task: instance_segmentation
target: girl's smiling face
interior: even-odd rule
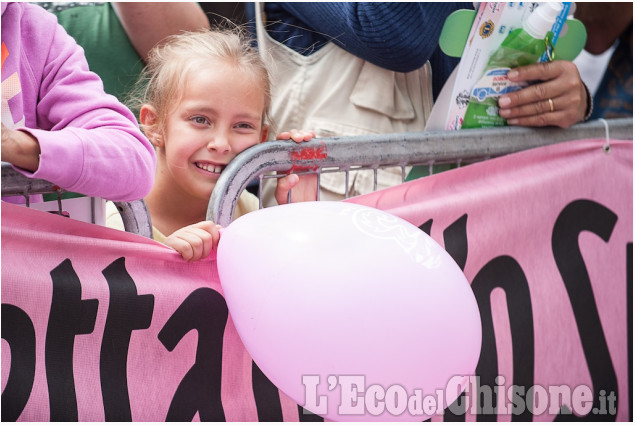
[[[157,183],[164,185],[171,185],[173,190],[183,191],[193,197],[208,200],[221,171],[240,152],[266,139],[267,131],[263,124],[265,97],[262,85],[253,75],[225,61],[215,61],[212,65],[199,72],[191,71],[189,75],[179,103],[175,105],[166,118],[163,132],[159,141],[154,143],[158,146],[158,164]]]

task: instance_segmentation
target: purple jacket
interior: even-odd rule
[[[141,132],[133,114],[114,97],[105,93],[100,78],[89,70],[83,51],[58,23],[56,17],[40,7],[26,3],[2,3],[1,39],[2,43],[2,123],[7,127],[26,130],[39,140],[41,152],[39,169],[34,173],[15,168],[25,175],[53,182],[66,190],[117,201],[141,200],[150,190],[153,183],[156,159],[153,147]]]

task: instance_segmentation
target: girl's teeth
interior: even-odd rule
[[[196,163],[197,167],[212,173],[221,173],[223,168],[222,166],[215,166],[211,164],[204,164]]]

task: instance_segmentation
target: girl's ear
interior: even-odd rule
[[[154,107],[145,103],[140,110],[140,123],[143,130],[146,135],[152,144],[156,147],[164,147],[164,141],[158,129],[158,116]]]
[[[261,132],[261,138],[260,142],[263,142],[267,140],[269,132],[269,126],[267,125],[263,125]]]

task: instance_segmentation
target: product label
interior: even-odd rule
[[[527,86],[526,82],[518,83],[511,82],[506,75],[510,70],[510,68],[496,68],[489,71],[477,82],[472,91],[471,96],[481,103],[487,98],[497,98],[501,95],[519,90]]]
[[[462,128],[470,128],[493,127],[506,125],[506,121],[498,115],[498,99],[501,95],[520,90],[528,85],[524,82],[518,83],[512,82],[508,79],[507,74],[511,69],[507,67],[502,67],[489,70],[476,84],[471,93],[471,98],[462,123]]]

